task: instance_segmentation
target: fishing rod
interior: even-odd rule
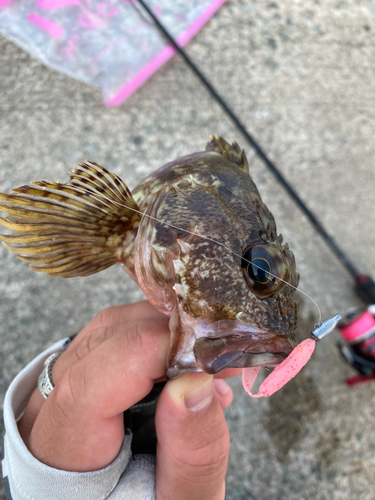
[[[313,226],[343,265],[353,277],[355,281],[355,289],[362,300],[366,303],[371,304],[375,303],[375,283],[371,277],[360,272],[354,264],[338,245],[330,234],[325,229],[322,224],[302,200],[295,190],[288,182],[280,171],[276,166],[269,158],[259,144],[248,131],[245,126],[230,107],[219,94],[213,86],[182,48],[178,44],[148,6],[143,0],[138,0],[138,2],[151,18],[158,29],[202,83],[232,121],[245,137],[258,156],[277,179],[308,219]]]

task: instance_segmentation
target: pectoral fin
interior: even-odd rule
[[[87,162],[72,171],[69,184],[41,181],[14,189],[14,194],[0,194],[0,210],[9,214],[7,218],[0,218],[0,223],[6,227],[18,231],[10,235],[0,235],[4,246],[15,253],[19,258],[31,264],[33,270],[63,277],[87,276],[107,268],[117,262],[124,262],[127,250],[135,236],[142,215],[128,188],[121,179],[96,163]]]

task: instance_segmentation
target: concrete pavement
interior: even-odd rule
[[[370,0],[283,1],[229,0],[188,46],[188,53],[220,91],[287,178],[361,270],[375,276],[375,235],[374,226],[375,184],[374,162],[375,152],[375,6]],[[264,199],[275,216],[278,227],[294,252],[301,277],[300,288],[317,300],[325,318],[361,304],[352,289],[350,277],[220,109],[178,57],[172,59],[120,108],[103,107],[98,91],[41,65],[4,38],[0,38],[0,191],[7,192],[13,187],[41,179],[65,181],[73,164],[90,158],[120,175],[131,188],[159,166],[182,155],[202,150],[211,133],[234,139],[246,149],[252,175]],[[375,382],[348,388],[344,382],[352,372],[340,359],[335,344],[339,337],[337,332],[320,345],[306,369],[277,394],[266,400],[252,400],[244,393],[240,380],[231,381],[236,399],[226,413],[232,441],[227,483],[227,500],[375,499],[375,435],[374,430]],[[70,333],[76,332],[104,307],[139,300],[143,295],[120,268],[115,267],[88,278],[59,280],[35,273],[6,250],[0,248],[0,388],[2,395],[17,372],[46,346]],[[314,303],[301,296],[300,338],[306,337],[317,317]]]

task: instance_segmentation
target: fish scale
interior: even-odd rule
[[[299,279],[293,254],[277,233],[274,218],[264,203],[249,173],[249,165],[244,151],[234,141],[230,144],[220,137],[212,136],[204,151],[188,155],[166,164],[143,181],[131,192],[121,178],[94,162],[81,163],[72,171],[69,184],[41,181],[12,190],[13,194],[0,194],[0,209],[8,213],[8,218],[0,218],[1,224],[17,232],[11,235],[0,235],[5,247],[30,264],[34,270],[65,278],[92,275],[118,262],[139,285],[150,302],[159,310],[170,317],[170,346],[166,369],[167,377],[173,378],[187,371],[205,371],[212,374],[229,367],[247,368],[279,365],[293,350],[298,308],[293,296]],[[260,263],[264,266],[261,273],[256,273]]]

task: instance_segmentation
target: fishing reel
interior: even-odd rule
[[[368,306],[366,310],[350,309],[338,324],[337,327],[343,339],[338,343],[338,347],[343,359],[353,367],[359,374],[346,380],[348,385],[354,385],[360,382],[369,381],[375,379],[375,304]]]

